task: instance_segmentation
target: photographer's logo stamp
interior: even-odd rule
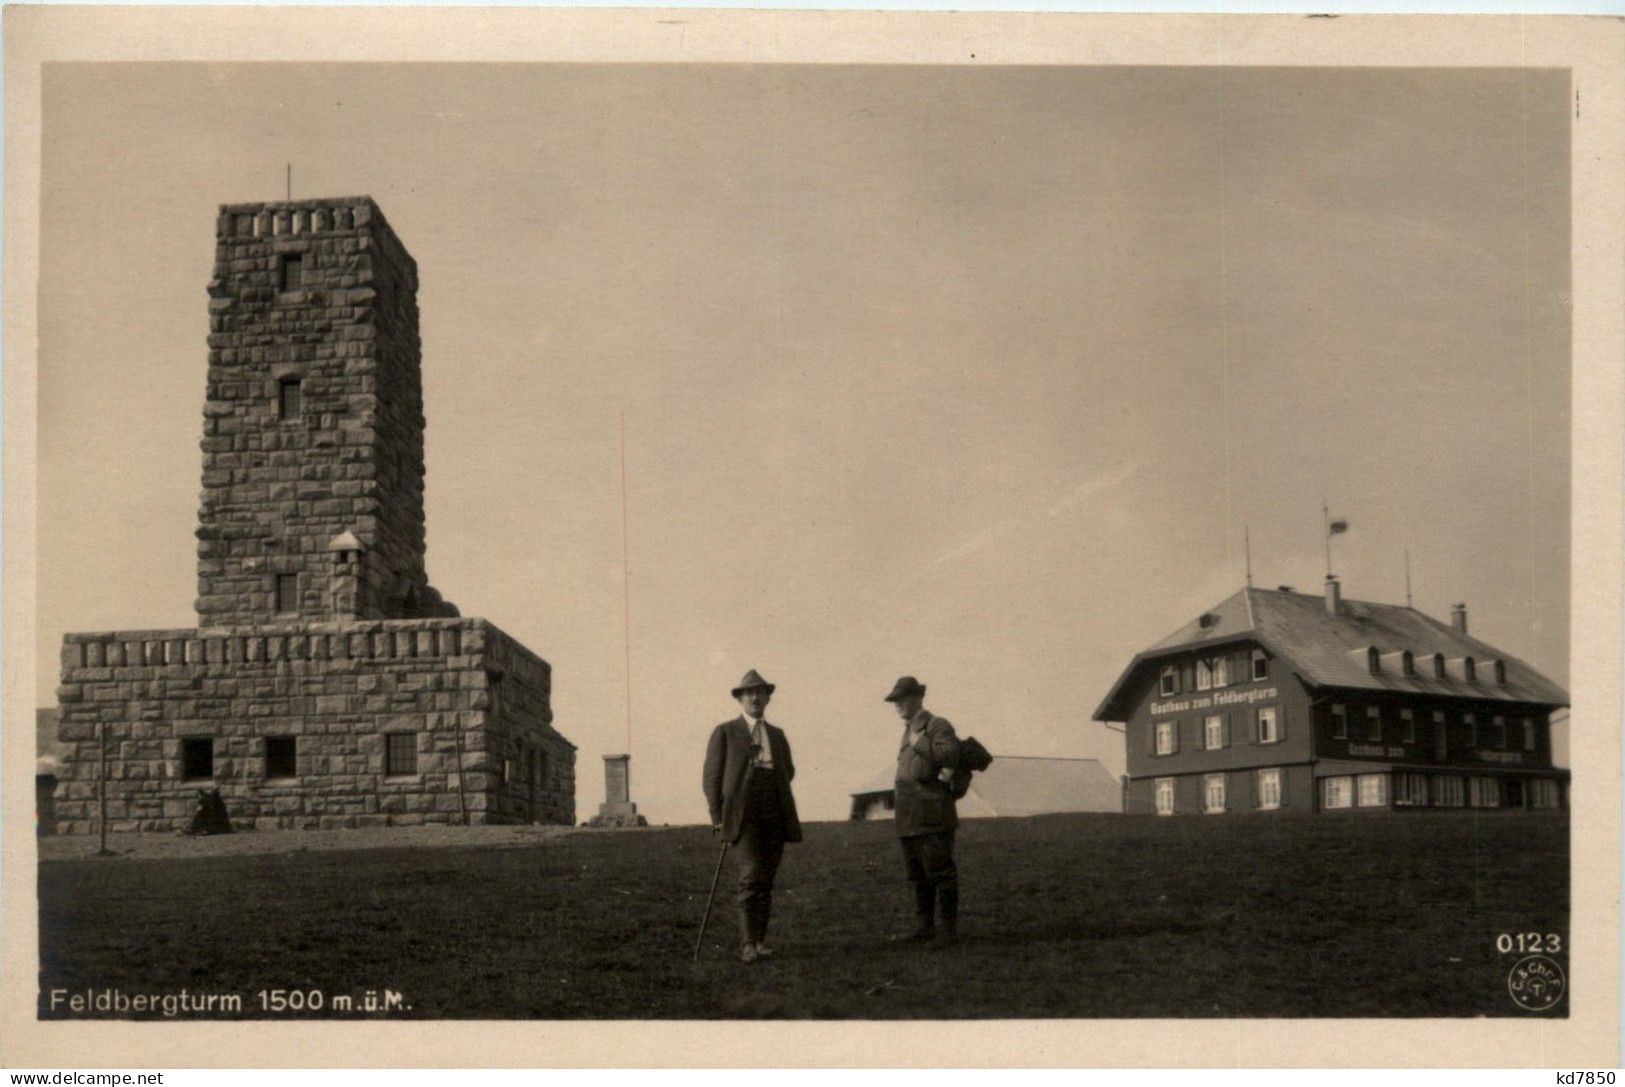
[[[1526,1010],[1539,1012],[1549,1010],[1559,1002],[1566,988],[1566,978],[1561,968],[1554,960],[1543,955],[1531,955],[1517,961],[1508,975],[1508,988],[1513,1001]]]

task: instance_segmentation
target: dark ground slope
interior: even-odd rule
[[[965,942],[949,951],[891,946],[885,936],[908,926],[909,899],[889,824],[814,824],[786,856],[774,911],[775,960],[749,967],[737,963],[728,870],[699,965],[690,957],[718,847],[704,828],[570,835],[523,848],[385,849],[178,860],[85,859],[41,864],[42,1016],[52,989],[241,993],[246,1017],[261,1016],[258,990],[321,989],[330,1015],[334,996],[392,989],[403,994],[411,1016],[438,1018],[765,1018],[1527,1015],[1507,997],[1507,973],[1518,957],[1496,951],[1498,933],[1561,933],[1567,970],[1568,830],[1566,817],[1462,812],[1407,815],[1175,817],[1067,816],[969,822],[960,832]]]

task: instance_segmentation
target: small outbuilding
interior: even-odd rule
[[[36,708],[36,833],[41,836],[54,835],[57,831],[55,808],[56,793],[63,764],[63,754],[66,748],[56,737],[60,711],[56,707]]]
[[[974,775],[966,795],[958,803],[958,813],[962,818],[1026,816],[1078,812],[1122,812],[1122,794],[1120,782],[1097,759],[1012,756],[996,756],[988,769]],[[852,795],[851,821],[888,818],[895,811],[894,771],[889,768]]]

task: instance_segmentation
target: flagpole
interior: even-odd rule
[[[623,407],[619,416],[619,441],[623,552],[623,636],[626,713],[626,751],[629,758],[632,751],[632,740],[633,724],[630,655],[630,589],[626,469],[625,412]]]
[[[1329,506],[1323,497],[1323,522],[1326,565],[1326,577],[1328,581],[1332,579],[1332,570],[1330,556],[1330,534],[1331,536],[1329,513]]]
[[[1408,546],[1404,551],[1405,561],[1405,572],[1406,604],[1407,608],[1412,607],[1412,591],[1409,552]]]
[[[1246,584],[1249,589],[1253,586],[1253,582],[1250,558],[1250,527],[1244,524],[1244,544]]]

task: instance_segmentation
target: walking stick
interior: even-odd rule
[[[698,962],[705,932],[713,903],[724,860],[728,848],[728,844],[725,840],[722,844],[701,924],[694,948],[693,961]]]

